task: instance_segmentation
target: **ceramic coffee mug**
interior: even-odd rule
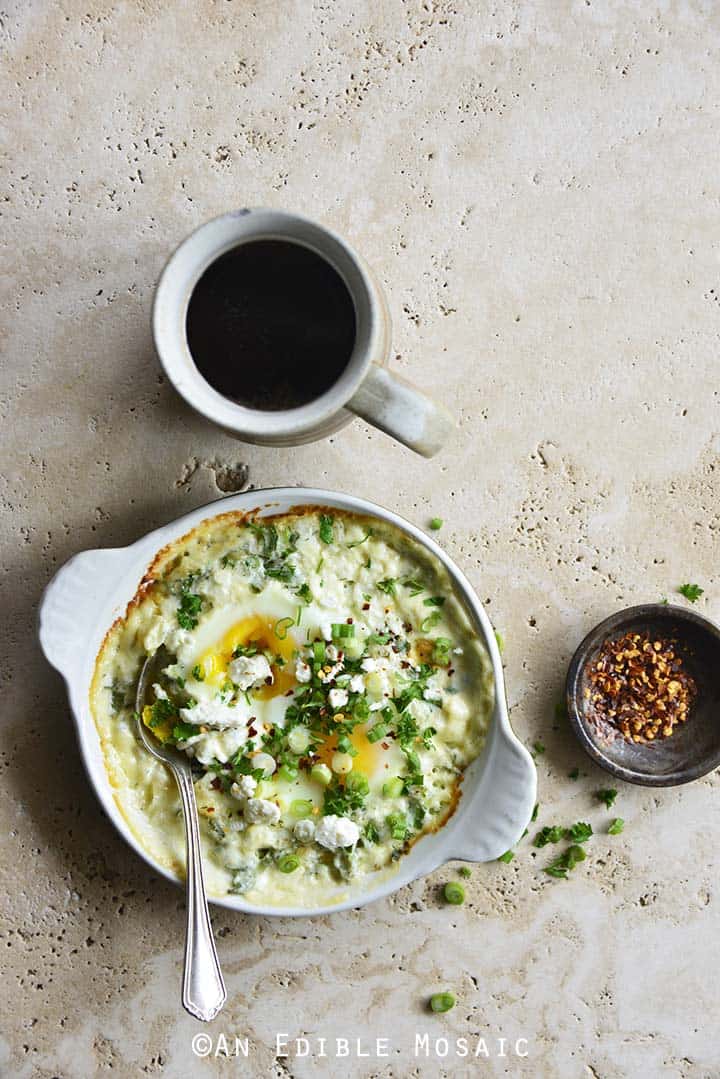
[[[386,368],[391,345],[390,320],[383,294],[364,262],[340,236],[320,225],[298,215],[267,209],[242,209],[211,220],[192,233],[173,254],[160,277],[153,308],[153,332],[158,355],[170,381],[189,405],[236,437],[251,443],[281,446],[295,445],[326,437],[346,425],[356,414],[427,458],[439,450],[455,426],[449,412]],[[189,349],[186,334],[186,317],[189,300],[200,277],[217,258],[245,242],[262,239],[284,240],[303,245],[324,258],[342,278],[355,306],[356,334],[352,354],[336,382],[325,392],[301,407],[276,411],[257,410],[240,405],[217,392],[198,371]]]

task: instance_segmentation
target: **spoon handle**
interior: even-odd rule
[[[186,835],[187,886],[187,919],[182,1002],[187,1011],[198,1019],[208,1022],[218,1014],[226,1000],[227,994],[217,955],[210,922],[203,872],[197,810],[191,770],[172,767],[180,792],[184,815]]]

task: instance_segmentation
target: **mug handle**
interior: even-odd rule
[[[425,457],[432,457],[445,443],[455,427],[454,419],[444,407],[430,399],[401,377],[372,362],[363,382],[346,405],[347,409]]]

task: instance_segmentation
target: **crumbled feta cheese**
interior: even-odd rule
[[[323,671],[320,675],[321,681],[326,684],[334,680],[343,668],[343,663],[339,661],[333,665],[329,671]]]
[[[350,678],[349,687],[350,692],[361,693],[364,689],[364,680],[362,675],[358,674]]]
[[[368,672],[374,672],[377,668],[377,664],[376,660],[372,657],[367,657],[361,661],[361,667],[363,671]]]
[[[423,698],[427,701],[438,701],[442,699],[442,691],[438,686],[428,685],[423,692]]]
[[[220,698],[198,700],[192,707],[180,709],[180,716],[184,721],[192,724],[220,728],[243,727],[247,739],[247,718],[240,708],[230,706]]]
[[[301,843],[310,843],[315,835],[315,825],[313,821],[308,819],[301,819],[295,824],[294,831],[295,838]]]
[[[325,641],[332,641],[332,625],[329,621],[328,623],[323,623],[320,627],[320,632]]]
[[[360,831],[359,826],[349,818],[332,815],[323,817],[317,825],[314,838],[318,844],[329,850],[335,850],[355,845],[359,839]]]
[[[246,802],[245,813],[245,819],[252,823],[276,824],[280,818],[280,809],[276,804],[268,800],[261,798],[251,798]]]
[[[298,656],[295,666],[295,678],[300,683],[306,683],[310,682],[312,675],[311,667]]]
[[[154,695],[156,700],[169,700],[168,695],[162,686],[158,683],[154,683],[152,687]]]
[[[232,783],[230,790],[232,796],[240,800],[252,797],[257,787],[257,781],[250,775],[242,775],[237,782]]]
[[[227,668],[230,679],[243,691],[267,683],[268,677],[272,683],[272,671],[267,659],[262,653],[251,656],[240,656],[232,660]]]
[[[332,664],[338,660],[340,654],[338,648],[334,644],[330,644],[326,650],[326,657]]]
[[[344,689],[333,688],[329,691],[328,700],[331,708],[335,709],[339,709],[348,703],[348,692]]]
[[[224,763],[232,757],[245,743],[247,739],[247,727],[235,727],[219,731],[211,731],[193,736],[178,745],[190,756],[194,756],[200,763],[208,765],[214,761]]]

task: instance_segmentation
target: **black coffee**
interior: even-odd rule
[[[337,380],[348,362],[354,345],[356,326],[353,302],[341,277],[323,258],[303,246],[280,240],[259,240],[245,243],[218,258],[203,274],[192,293],[187,312],[186,329],[188,344],[198,370],[218,392],[244,406],[264,410],[280,410],[303,406],[329,389]]]

